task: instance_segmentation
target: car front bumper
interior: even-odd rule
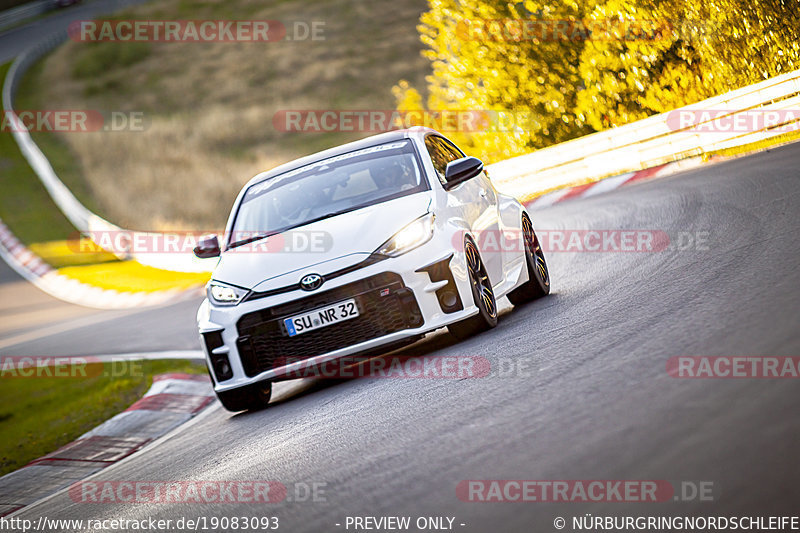
[[[298,290],[254,300],[242,302],[235,306],[216,306],[205,300],[197,317],[203,348],[214,378],[216,392],[222,392],[258,382],[291,379],[292,374],[335,359],[414,339],[429,332],[475,315],[478,311],[473,302],[462,254],[448,252],[442,253],[442,248],[430,243],[401,256],[386,259],[325,282],[322,287],[312,292]],[[358,318],[292,337],[287,337],[280,327],[281,319],[356,296],[360,314]],[[459,310],[445,312],[437,294],[441,289],[454,287],[460,299]],[[219,380],[213,365],[225,356],[233,374],[229,379]],[[450,276],[450,280],[441,280],[441,271],[431,274],[429,266],[444,263]]]

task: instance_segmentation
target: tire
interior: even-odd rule
[[[272,386],[271,382],[260,382],[251,385],[227,391],[218,392],[217,395],[224,408],[232,412],[263,409],[268,405],[271,395]]]
[[[528,270],[529,280],[519,287],[508,293],[509,300],[516,306],[546,296],[550,291],[550,280],[548,267],[528,214],[523,212],[522,220],[523,238],[524,242],[526,262]]]
[[[448,325],[449,332],[460,341],[483,331],[493,328],[497,325],[497,305],[492,286],[476,245],[471,239],[467,238],[464,244],[465,255],[467,259],[467,268],[473,300],[479,311],[477,315],[456,323]]]

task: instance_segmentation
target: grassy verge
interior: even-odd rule
[[[96,214],[104,218],[108,218],[97,201],[83,176],[81,167],[76,155],[62,137],[53,132],[45,131],[31,131],[30,135],[45,155],[59,178],[83,205]],[[25,110],[47,109],[51,108],[39,96],[38,85],[46,58],[34,64],[25,74],[19,86],[15,100],[15,110]],[[71,133],[78,136],[82,133]]]
[[[4,128],[0,132],[0,173],[3,189],[0,199],[0,217],[17,236],[21,240],[26,243],[66,239],[75,231],[67,219],[57,208],[27,162],[22,155],[11,133]],[[0,65],[0,80],[4,79],[10,64]]]
[[[800,139],[800,131],[793,131],[767,139],[719,150],[707,152],[703,154],[703,159],[707,160],[714,156],[720,156],[727,157],[745,154],[770,148]]]
[[[123,291],[141,291],[148,292],[173,289],[184,289],[204,283],[208,280],[209,274],[176,273],[144,266],[132,261],[120,261],[112,254],[96,249],[76,253],[70,246],[70,239],[77,238],[77,232],[55,204],[21,153],[10,131],[0,130],[0,175],[2,179],[3,192],[0,196],[0,218],[20,240],[45,261],[65,275],[102,288]],[[97,206],[67,145],[55,135],[39,132],[33,137],[47,156],[60,178],[87,207],[94,210]],[[27,77],[21,88],[17,108],[32,108],[26,83],[30,83]],[[0,80],[4,79],[10,64],[0,65]]]
[[[166,372],[183,372],[201,374],[206,372],[204,364],[185,361],[171,360],[167,361],[146,361],[122,364],[105,364],[102,371],[86,371],[87,375],[96,377],[78,378],[50,377],[35,378],[9,377],[15,374],[6,372],[0,374],[0,434],[4,435],[0,442],[0,475],[10,472],[68,443],[128,407],[142,396],[151,385],[153,375]]]
[[[396,104],[390,89],[401,78],[418,87],[425,87],[424,76],[430,72],[429,62],[420,55],[423,46],[415,29],[421,13],[427,9],[427,0],[352,3],[347,0],[284,0],[277,2],[182,0],[165,0],[129,7],[121,17],[148,20],[190,19],[281,20],[289,33],[312,24],[321,31],[318,39],[292,39],[266,43],[86,42],[69,41],[49,55],[30,75],[29,108],[90,109],[104,113],[137,113],[144,117],[143,128],[49,135],[66,145],[91,193],[85,196],[76,189],[76,196],[88,205],[96,198],[98,214],[124,227],[145,230],[213,230],[223,227],[232,202],[243,183],[257,173],[303,155],[368,135],[362,131],[288,132],[273,120],[282,111],[297,109],[326,110],[392,110]],[[36,138],[48,155],[47,139]],[[70,169],[64,166],[56,169],[61,174]]]

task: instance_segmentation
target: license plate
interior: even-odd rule
[[[355,299],[349,299],[299,315],[284,319],[284,324],[289,336],[293,336],[355,318],[359,316],[359,312],[356,304]]]

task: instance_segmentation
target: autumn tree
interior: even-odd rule
[[[433,73],[428,78],[428,109],[493,111],[487,130],[479,132],[448,132],[459,144],[476,149],[487,160],[499,160],[565,140],[591,131],[576,113],[575,98],[581,83],[578,68],[583,42],[579,40],[563,41],[546,36],[542,39],[530,38],[515,21],[547,19],[561,20],[580,19],[584,16],[584,8],[576,2],[543,2],[531,1],[515,4],[505,2],[478,0],[431,0],[429,11],[423,14],[418,29],[427,48],[425,55],[431,60]],[[404,82],[394,88],[400,110],[412,109],[422,104],[419,93]]]
[[[687,3],[683,0],[592,0],[580,3],[567,0],[510,2],[495,0],[430,0],[430,9],[422,15],[418,28],[434,72],[427,78],[429,97],[425,103],[416,89],[401,81],[394,89],[400,110],[481,110],[497,112],[481,132],[448,132],[456,141],[492,162],[593,132],[617,126],[694,102],[800,68],[800,11],[795,0],[705,0]]]
[[[654,21],[659,30],[652,39],[619,37],[613,39],[588,41],[582,53],[580,69],[585,88],[578,96],[578,110],[586,115],[588,123],[596,130],[619,125],[696,102],[786,72],[800,68],[800,19],[796,5],[779,0],[753,0],[747,3],[736,0],[712,0],[690,3],[679,0],[651,1],[608,0],[597,5],[589,17],[596,18],[618,17],[623,20]]]

